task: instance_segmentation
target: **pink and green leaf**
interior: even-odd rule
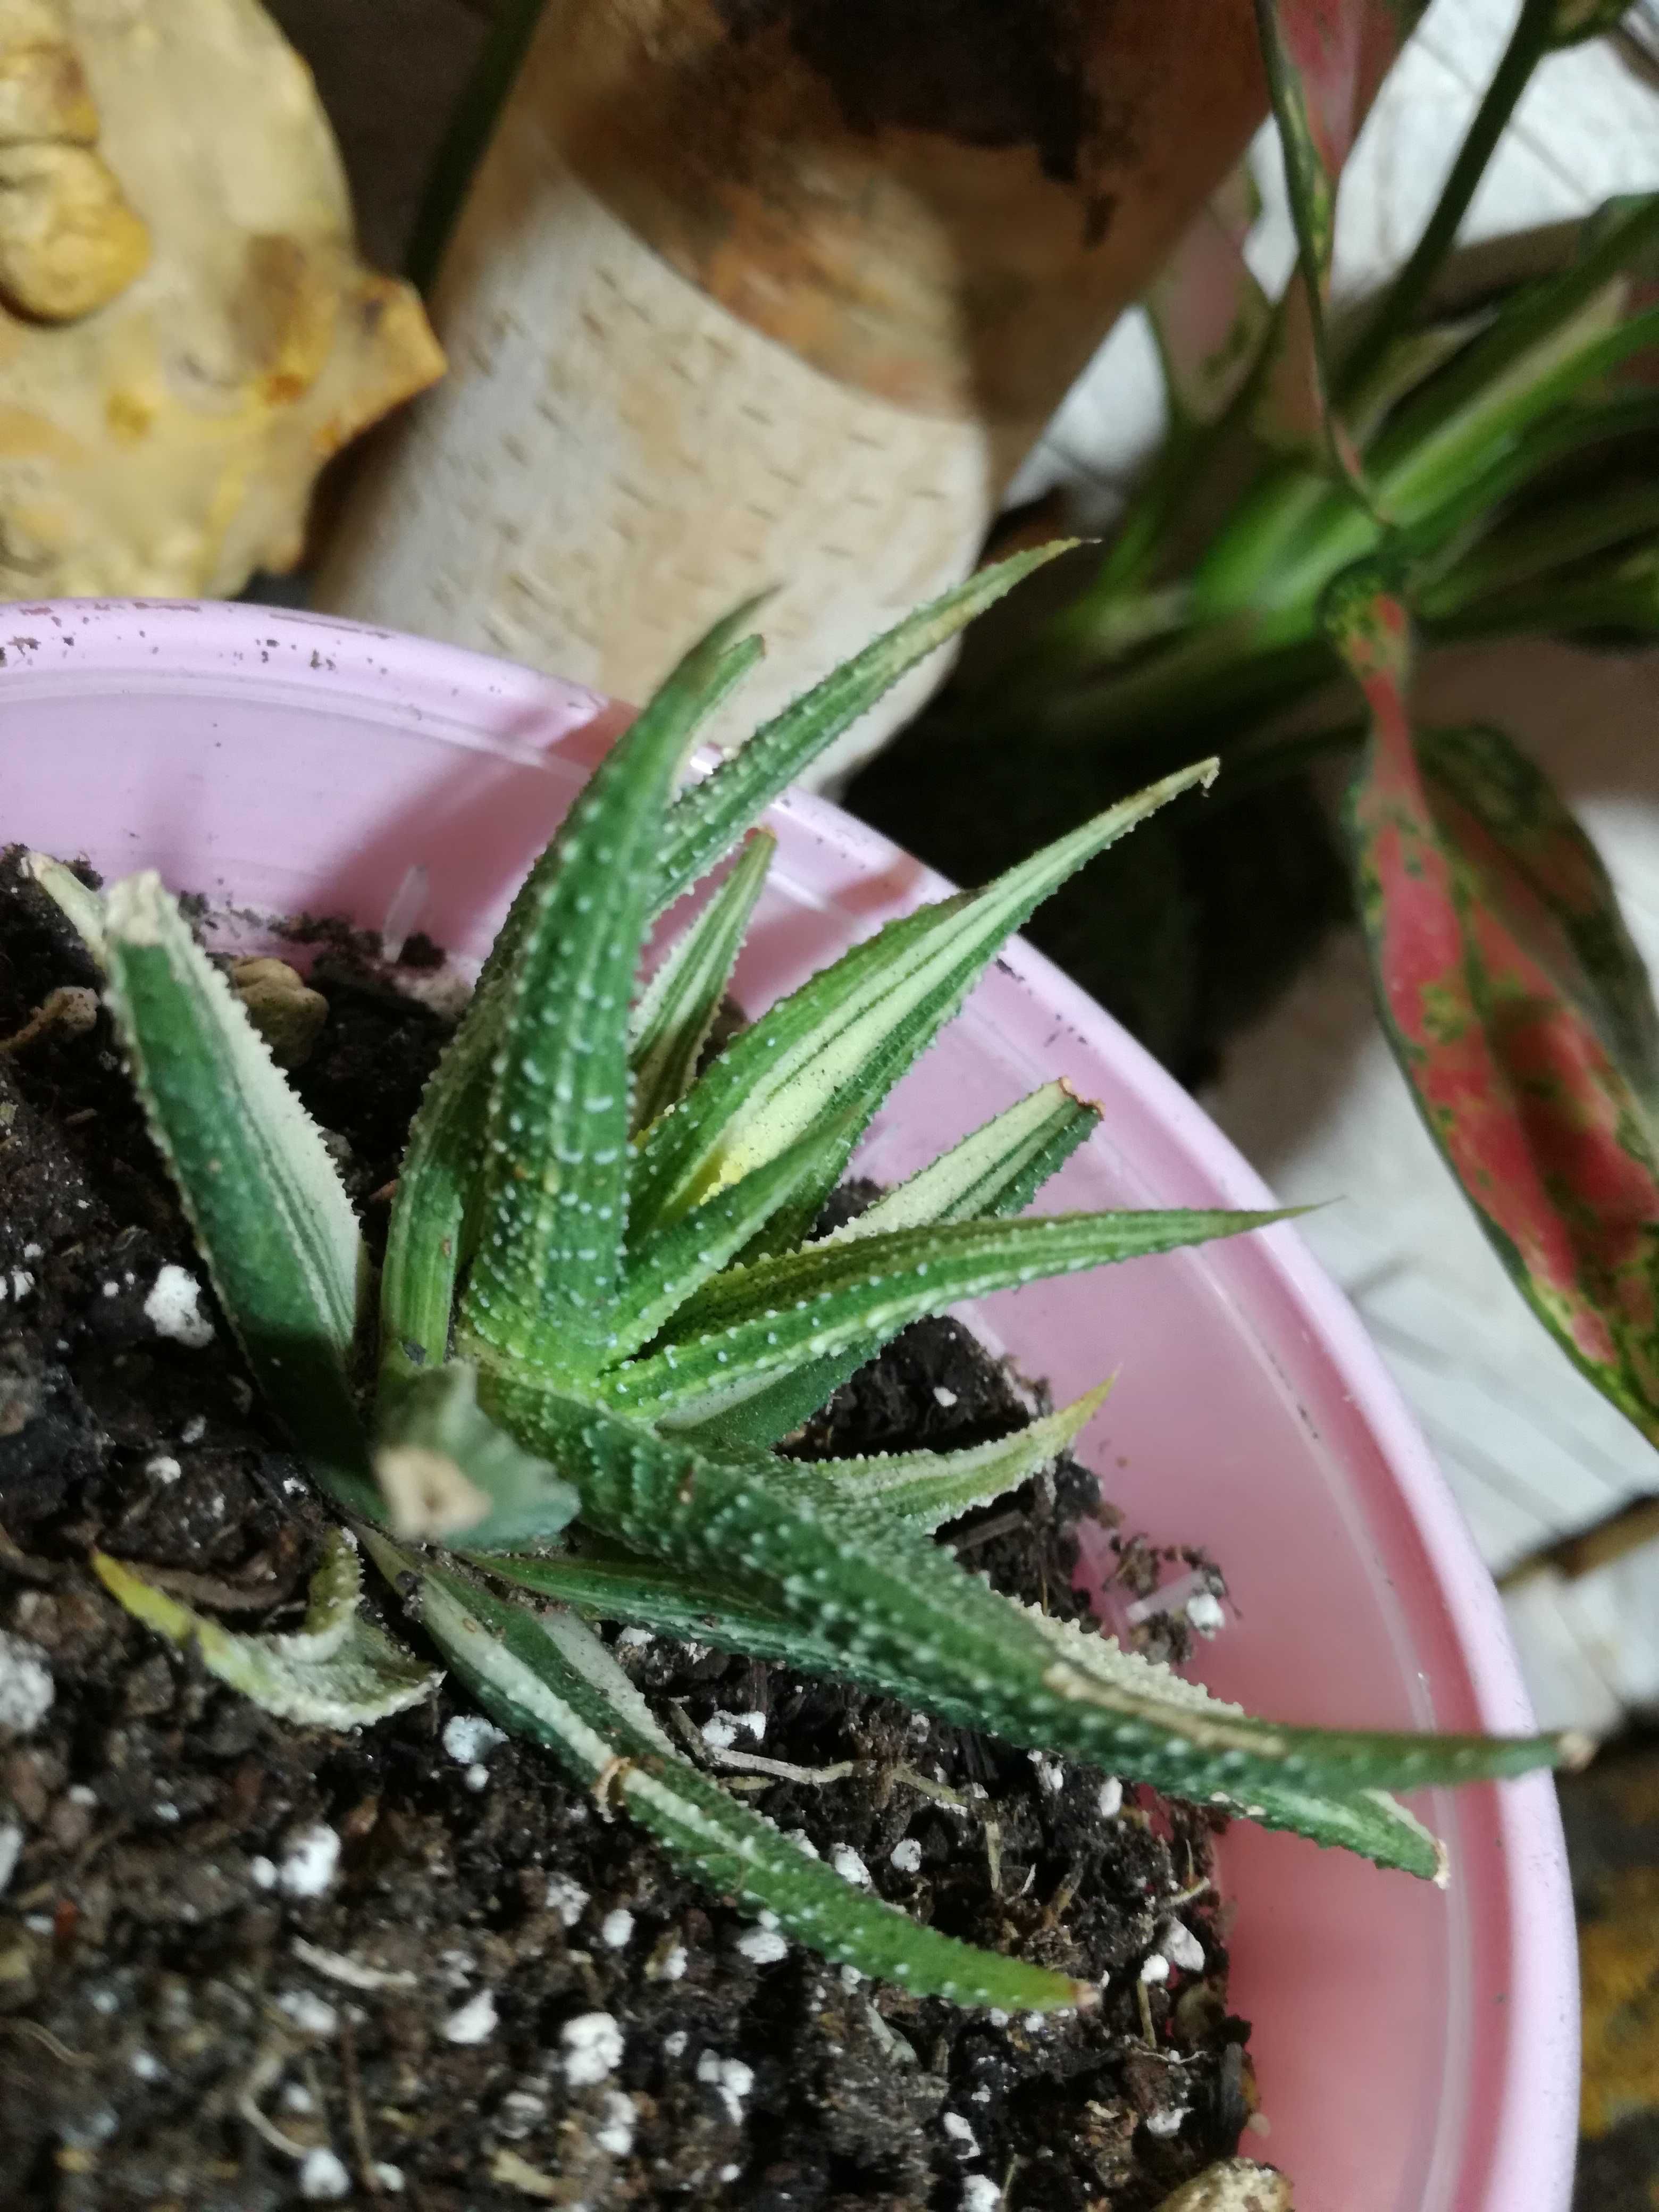
[[[1425,1121],[1519,1289],[1582,1370],[1652,1440],[1659,1440],[1659,1025],[1645,977],[1595,850],[1543,778],[1496,732],[1460,732],[1413,742],[1407,702],[1411,635],[1404,605],[1371,577],[1352,575],[1327,603],[1329,630],[1371,708],[1370,747],[1348,803],[1358,896],[1385,1028]]]
[[[1192,222],[1150,286],[1144,302],[1160,353],[1172,417],[1178,429],[1204,426],[1220,418],[1255,362],[1272,320],[1272,308],[1244,258],[1243,246],[1261,204],[1248,161],[1240,164]]]

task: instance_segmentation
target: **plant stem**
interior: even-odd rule
[[[1343,365],[1340,384],[1343,398],[1350,399],[1377,366],[1391,344],[1413,325],[1446,256],[1500,138],[1538,63],[1548,51],[1556,0],[1525,0],[1513,34],[1468,129],[1428,224]]]
[[[424,185],[404,258],[404,275],[425,295],[429,295],[457,218],[541,15],[544,0],[497,0],[495,16],[442,137]]]

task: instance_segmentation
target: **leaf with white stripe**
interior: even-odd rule
[[[786,1933],[869,1977],[964,2004],[1045,2010],[1095,2002],[1091,1987],[1016,1959],[980,1951],[920,1924],[842,1877],[704,1775],[671,1747],[638,1692],[605,1647],[574,1615],[561,1610],[537,1615],[452,1572],[429,1567],[377,1544],[391,1571],[419,1573],[422,1622],[487,1711],[513,1733],[542,1742],[606,1800],[618,1801],[674,1855],[750,1912],[769,1912]]]
[[[295,1097],[228,984],[201,951],[159,877],[149,871],[115,884],[107,896],[105,922],[109,999],[152,1134],[171,1171],[219,1298],[266,1398],[301,1447],[349,1480],[364,1469],[362,1444],[348,1375],[368,1270],[356,1218],[319,1130]]]

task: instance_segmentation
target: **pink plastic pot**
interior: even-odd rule
[[[12,609],[0,646],[0,836],[89,859],[108,874],[154,865],[173,884],[267,911],[341,913],[377,927],[414,862],[431,876],[421,925],[458,952],[481,953],[522,870],[566,805],[597,743],[592,696],[517,667],[441,646],[287,612],[228,605],[67,604]],[[1449,1493],[1353,1315],[1288,1226],[1194,1253],[1169,1255],[988,1301],[975,1325],[1066,1395],[1115,1370],[1119,1384],[1085,1443],[1111,1495],[1159,1539],[1202,1540],[1224,1565],[1237,1616],[1201,1657],[1206,1681],[1263,1713],[1314,1723],[1524,1730],[1531,1721],[1494,1592]],[[1294,2176],[1301,2212],[1561,2212],[1568,2200],[1576,2115],[1577,2005],[1570,1897],[1552,1786],[1540,1779],[1431,1797],[1422,1808],[1452,1850],[1448,1893],[1241,1825],[1225,1843],[1237,2005],[1249,2018],[1270,2136],[1257,2147]],[[878,1119],[865,1158],[872,1174],[895,1177],[1043,1079],[1062,1073],[1104,1107],[1105,1126],[1054,1186],[1057,1204],[1258,1206],[1267,1194],[1199,1109],[1107,1017],[1034,951],[1017,945]],[[793,796],[775,811],[781,851],[738,983],[753,1009],[880,922],[944,888],[937,878],[830,805]]]

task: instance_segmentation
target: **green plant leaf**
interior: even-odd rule
[[[646,1345],[686,1302],[750,1243],[805,1182],[816,1185],[825,1139],[816,1130],[676,1220],[648,1235],[629,1260],[623,1290],[611,1310],[607,1365],[614,1365]]]
[[[887,1193],[822,1243],[844,1243],[888,1231],[970,1218],[1003,1217],[1019,1212],[1100,1120],[1097,1108],[1079,1100],[1064,1082],[1046,1085],[974,1133],[902,1185]],[[775,1443],[826,1403],[835,1390],[880,1349],[884,1338],[878,1334],[854,1340],[840,1352],[810,1360],[744,1401],[730,1424],[746,1443]],[[833,1134],[825,1149],[839,1158],[843,1149]]]
[[[30,850],[24,857],[23,869],[55,902],[100,965],[105,962],[104,901],[100,893],[87,886],[63,863],[44,854]]]
[[[796,1462],[806,1478],[827,1485],[844,1504],[891,1515],[925,1534],[1017,1488],[1051,1465],[1066,1450],[1106,1399],[1112,1386],[1109,1380],[1055,1413],[1036,1418],[1010,1435],[982,1444],[942,1452],[924,1449],[848,1459]]]
[[[630,1116],[627,1012],[650,918],[649,894],[669,797],[706,701],[730,660],[723,625],[685,659],[594,772],[559,830],[502,983],[505,1002],[486,1117],[479,1242],[460,1305],[464,1338],[501,1353],[523,1353],[533,1337],[556,1371],[573,1377],[594,1370],[605,1354],[609,1308],[618,1289],[628,1218]]]
[[[769,832],[754,831],[724,883],[676,941],[635,1006],[630,1032],[630,1057],[635,1085],[633,1126],[637,1133],[680,1099],[689,1087],[731,975],[777,843]]]
[[[343,1531],[332,1530],[313,1582],[304,1628],[295,1633],[264,1635],[233,1632],[177,1601],[124,1563],[95,1551],[91,1563],[100,1581],[130,1613],[180,1648],[196,1647],[208,1671],[268,1712],[303,1725],[343,1730],[359,1729],[422,1701],[434,1691],[443,1676],[416,1661],[360,1611],[362,1572],[356,1545]]]
[[[383,1406],[374,1462],[393,1532],[401,1538],[451,1543],[464,1537],[467,1549],[485,1552],[544,1542],[562,1532],[578,1510],[577,1493],[545,1460],[525,1451],[478,1407],[475,1370],[456,1361],[418,1376]]]
[[[659,864],[654,905],[664,908],[703,876],[806,768],[888,692],[908,670],[940,648],[1030,574],[1074,547],[1075,540],[1058,540],[987,566],[899,623],[754,732],[740,750],[680,794],[671,813]]]
[[[878,1348],[911,1322],[963,1300],[1033,1281],[1161,1252],[1267,1225],[1285,1215],[1176,1209],[948,1223],[819,1244],[724,1273],[682,1309],[654,1352],[605,1376],[605,1395],[619,1410],[678,1429],[729,1415],[763,1387],[801,1366],[858,1347]]]
[[[598,1555],[493,1559],[483,1564],[520,1586],[576,1606],[597,1617],[625,1622],[834,1679],[844,1679],[927,1710],[954,1725],[974,1729],[981,1724],[976,1705],[856,1650],[843,1650],[804,1630],[781,1608],[732,1589],[729,1577],[702,1579],[619,1549]],[[1408,1810],[1383,1791],[1300,1789],[1257,1775],[1246,1798],[1211,1789],[1202,1802],[1272,1826],[1361,1853],[1376,1863],[1443,1884],[1447,1875],[1443,1846]],[[1091,1671],[1128,1667],[1130,1680],[1146,1686],[1140,1670],[1149,1666],[1073,1624],[1048,1623],[1063,1632],[1056,1647],[1066,1663]],[[1153,1668],[1149,1684],[1165,1698],[1197,1712],[1237,1713],[1166,1668]]]
[[[386,1547],[391,1571],[419,1574],[422,1622],[486,1710],[514,1733],[544,1743],[605,1801],[619,1802],[677,1857],[696,1868],[712,1887],[752,1911],[769,1913],[787,1932],[830,1958],[918,1995],[938,1995],[963,2004],[1045,2010],[1095,2002],[1091,1986],[1019,1960],[973,1949],[921,1924],[850,1884],[696,1769],[670,1745],[637,1691],[599,1640],[569,1613],[532,1613],[449,1571],[427,1566]]]
[[[413,1121],[392,1210],[381,1294],[381,1386],[391,1389],[447,1357],[457,1284],[477,1241],[491,1077],[520,963],[534,919],[544,913],[562,864],[562,832],[540,855],[518,890],[485,962],[468,1009],[427,1086]],[[679,728],[688,745],[696,726],[727,697],[763,653],[760,640],[737,635],[758,602],[750,601],[720,622],[677,667],[642,720],[647,726],[634,744],[650,742],[667,726]]]
[[[649,1132],[639,1151],[634,1195],[637,1222],[649,1227],[668,1221],[831,1120],[857,1129],[949,1018],[1003,942],[1058,884],[1177,793],[1212,777],[1214,763],[1202,763],[1166,778],[1049,846],[978,894],[962,893],[889,924],[775,1006],[732,1042],[682,1102]],[[853,1141],[827,1153],[821,1183],[824,1194],[838,1179]]]
[[[356,1217],[319,1133],[295,1097],[222,975],[209,963],[156,874],[148,872],[118,883],[108,894],[105,920],[108,996],[152,1135],[168,1165],[217,1294],[264,1394],[297,1442],[358,1505],[366,1462],[348,1374],[368,1270]]]
[[[1357,885],[1384,1027],[1426,1125],[1517,1287],[1581,1370],[1653,1441],[1659,1442],[1659,1059],[1652,995],[1599,859],[1544,778],[1494,731],[1448,732],[1414,749],[1406,696],[1410,637],[1403,608],[1363,574],[1331,605],[1332,630],[1371,707],[1371,743],[1347,808]]]
[[[484,1378],[496,1416],[527,1444],[552,1456],[581,1492],[583,1522],[610,1540],[785,1613],[808,1644],[834,1652],[836,1669],[950,1717],[971,1711],[975,1725],[1023,1747],[1070,1754],[1184,1796],[1203,1799],[1214,1790],[1255,1804],[1270,1787],[1352,1798],[1357,1791],[1517,1773],[1573,1755],[1576,1740],[1376,1735],[1279,1726],[1194,1705],[1156,1668],[1103,1644],[1087,1668],[1063,1658],[1035,1620],[969,1575],[933,1543],[885,1514],[850,1507],[799,1480],[799,1471],[761,1452],[717,1457],[515,1376]]]

